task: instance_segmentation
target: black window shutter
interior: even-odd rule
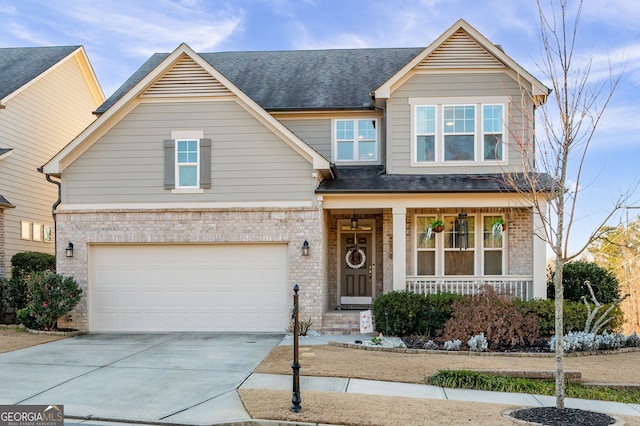
[[[200,139],[200,188],[207,189],[211,188],[211,139]]]
[[[164,189],[175,189],[175,140],[169,139],[164,141]]]

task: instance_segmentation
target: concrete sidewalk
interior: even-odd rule
[[[356,379],[300,376],[300,386],[303,391],[312,391],[333,392],[430,399],[474,402],[479,403],[504,404],[534,407],[555,406],[555,397],[526,394],[443,388],[436,386]],[[579,409],[606,413],[611,415],[640,416],[640,404],[633,404],[566,398],[564,403],[567,408]],[[254,374],[243,383],[240,389],[255,389],[292,390],[292,376],[288,375]]]

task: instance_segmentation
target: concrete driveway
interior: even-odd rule
[[[189,333],[126,334],[98,334],[85,335],[36,346],[17,351],[0,354],[0,404],[64,404],[65,417],[138,422],[163,422],[185,424],[211,424],[246,420],[250,419],[235,391],[262,360],[282,340],[282,335],[259,334]]]

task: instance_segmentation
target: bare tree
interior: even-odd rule
[[[540,68],[552,90],[547,103],[543,105],[539,98],[530,93],[523,93],[520,115],[529,116],[532,127],[535,119],[532,108],[525,106],[532,102],[538,106],[537,122],[540,126],[535,142],[520,135],[512,138],[511,148],[520,151],[523,169],[521,173],[505,172],[503,177],[509,189],[521,192],[529,201],[542,224],[534,233],[551,247],[554,256],[555,316],[556,349],[555,356],[556,378],[556,408],[564,410],[565,385],[564,376],[563,329],[563,265],[583,252],[589,244],[598,238],[601,227],[620,209],[624,207],[632,191],[621,193],[608,214],[588,237],[584,246],[571,253],[569,247],[570,235],[576,218],[577,202],[583,183],[583,169],[589,148],[606,109],[622,77],[622,70],[615,72],[610,62],[605,77],[594,75],[591,60],[577,55],[576,46],[583,1],[579,0],[571,17],[569,7],[570,0],[549,0],[549,12],[541,0],[537,0],[537,5],[540,29],[542,56]]]

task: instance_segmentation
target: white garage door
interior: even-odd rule
[[[231,245],[107,245],[90,247],[89,314],[91,331],[243,331],[284,332],[290,319],[287,256],[287,246],[283,244],[235,244]]]

